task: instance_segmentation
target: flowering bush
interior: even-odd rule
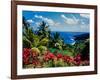
[[[63,58],[63,55],[60,53],[58,53],[57,56],[58,59]]]
[[[49,53],[49,52],[45,54],[44,57],[45,62],[46,61],[50,60],[54,60],[56,57],[53,53]]]
[[[74,57],[74,61],[75,65],[80,65],[81,63],[81,55],[79,54]]]
[[[23,63],[25,64],[29,64],[29,59],[30,53],[30,49],[24,48],[23,51]]]
[[[38,55],[39,51],[38,49],[32,49],[34,48],[30,49],[24,48],[23,51],[23,63],[24,67],[28,67],[27,66],[32,68],[32,67],[36,68],[37,67],[55,67],[70,66],[82,66],[80,65],[84,66],[89,65],[89,61],[85,60],[86,61],[82,61],[81,56],[82,55],[78,54],[75,56],[74,57],[66,55],[63,55],[60,53],[55,54],[50,52],[51,51],[46,51],[45,54],[41,55]]]

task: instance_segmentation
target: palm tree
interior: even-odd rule
[[[23,18],[23,48],[31,48],[32,46],[33,41],[34,43],[33,33],[32,28],[31,30],[30,25],[26,20],[24,16]]]
[[[57,32],[55,33],[54,33],[52,37],[50,39],[50,46],[54,47],[55,48],[62,49],[63,43],[63,39],[61,38],[59,33]]]
[[[49,26],[43,21],[42,21],[39,28],[37,32],[38,36],[42,37],[41,38],[41,39],[45,38],[49,38],[50,34]]]

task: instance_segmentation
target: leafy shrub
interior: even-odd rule
[[[32,49],[31,47],[31,52],[38,54],[40,54],[40,50],[38,48],[34,47]]]
[[[39,46],[38,48],[41,52],[42,53],[44,54],[47,50],[47,47],[45,46]]]

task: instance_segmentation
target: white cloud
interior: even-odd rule
[[[80,16],[85,18],[89,18],[91,16],[88,14],[80,14]]]
[[[38,22],[34,23],[38,26],[40,25],[40,22]]]
[[[80,25],[81,30],[80,28],[80,30],[84,32],[89,32],[90,28],[89,30],[89,24],[85,25]]]
[[[69,15],[72,17],[68,17],[63,14],[61,16],[64,21],[67,25],[68,26],[70,26],[65,28],[69,31],[71,31],[76,32],[74,31],[79,32],[89,32],[89,23],[88,23],[85,21],[84,20],[84,19],[80,18],[82,17],[77,18],[73,15]],[[86,20],[88,18],[85,19]]]
[[[27,20],[28,23],[33,23],[35,22],[31,19]]]
[[[55,21],[49,18],[44,17],[40,15],[36,15],[33,17],[37,18],[42,19],[42,20],[47,22],[49,25],[54,26],[59,26],[61,24],[59,22],[55,22]]]
[[[36,15],[33,17],[42,19],[44,17]]]
[[[79,19],[76,19],[76,17],[72,15],[72,16],[73,17],[69,18],[62,14],[61,16],[64,20],[66,24],[71,25],[75,25],[79,23]]]
[[[82,21],[81,24],[84,25],[85,25],[85,22]]]

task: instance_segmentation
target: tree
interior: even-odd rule
[[[38,27],[37,35],[41,37],[41,39],[45,38],[49,38],[50,34],[49,25],[48,25],[43,21],[42,21],[39,28]]]
[[[64,44],[63,39],[61,38],[59,33],[57,32],[55,33],[54,33],[50,40],[50,46],[55,48],[62,49]]]
[[[31,30],[30,25],[26,20],[24,16],[23,18],[23,48],[31,48],[32,46],[33,41],[34,43],[33,33],[32,28]]]
[[[89,60],[89,58],[90,54],[89,56],[90,50],[89,52],[90,46],[89,47],[90,44],[88,39],[86,42],[85,40],[85,46],[81,52],[82,58],[82,60]]]

